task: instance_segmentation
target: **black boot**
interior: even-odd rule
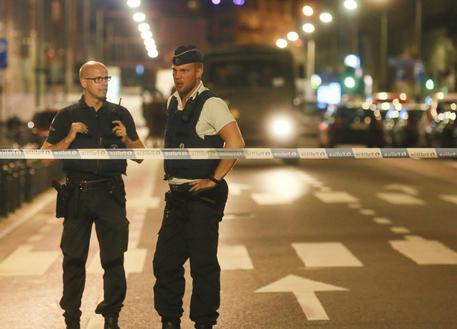
[[[163,322],[162,325],[162,329],[178,329],[182,328],[180,326],[180,322],[176,322],[168,321],[167,322]]]
[[[117,314],[115,315],[105,315],[104,318],[105,318],[104,329],[120,329],[120,327],[118,325],[118,316]]]
[[[209,324],[195,324],[195,328],[198,329],[212,329],[213,327],[213,325]]]
[[[80,323],[79,319],[65,319],[66,327],[66,329],[80,329]]]

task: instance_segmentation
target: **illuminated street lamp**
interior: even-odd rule
[[[311,23],[306,23],[304,24],[303,24],[302,28],[303,32],[308,33],[306,34],[310,34],[314,32],[315,30],[315,26]]]
[[[140,12],[136,12],[132,17],[135,22],[140,23],[145,21],[146,17],[144,13]]]
[[[292,42],[294,42],[298,40],[299,38],[299,36],[297,32],[293,31],[292,31],[287,34],[287,39]]]
[[[150,30],[150,25],[146,23],[140,23],[138,26],[138,30],[141,32],[148,31]]]
[[[303,14],[308,17],[312,16],[314,13],[314,11],[312,7],[308,5],[305,5],[302,9]]]
[[[144,39],[151,39],[153,36],[152,32],[148,30],[146,31],[141,32],[141,37]]]
[[[141,1],[139,0],[127,0],[127,6],[131,8],[137,8],[141,5]]]
[[[329,23],[333,21],[333,17],[330,13],[326,12],[322,13],[321,13],[319,17],[321,22],[328,24]]]
[[[288,45],[288,44],[287,40],[286,40],[282,38],[281,38],[276,41],[276,45],[277,47],[282,49],[287,47]]]
[[[343,4],[344,6],[347,10],[351,10],[352,11],[357,9],[358,8],[358,4],[356,0],[345,0]]]

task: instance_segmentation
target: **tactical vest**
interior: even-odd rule
[[[107,107],[103,112],[94,113],[88,112],[89,108],[81,108],[79,104],[69,107],[70,127],[72,122],[80,122],[85,123],[89,129],[89,134],[77,134],[75,139],[68,148],[73,149],[106,148],[124,148],[120,137],[116,136],[112,131],[113,126],[112,121],[117,120],[122,121],[122,112],[120,106],[112,103],[107,102],[102,106]],[[111,176],[125,174],[127,165],[126,160],[69,160],[63,160],[63,170],[70,176],[76,173],[79,175],[84,174],[100,176]]]
[[[224,143],[223,139],[218,135],[210,136],[204,136],[204,140],[196,133],[196,126],[200,116],[203,106],[208,99],[215,96],[211,91],[207,90],[199,94],[193,99],[188,100],[185,107],[182,111],[178,111],[178,102],[175,96],[171,98],[169,106],[167,110],[168,116],[165,134],[165,148],[222,148]],[[199,179],[211,177],[220,161],[216,159],[211,159],[207,160],[164,160],[165,178],[172,177],[190,179]]]

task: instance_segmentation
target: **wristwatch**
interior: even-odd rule
[[[222,181],[217,179],[213,176],[209,177],[208,179],[212,181],[217,185]]]

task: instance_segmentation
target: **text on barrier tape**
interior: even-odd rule
[[[102,159],[170,159],[174,160],[191,159],[251,159],[255,160],[262,159],[371,159],[394,158],[422,158],[426,159],[441,158],[457,158],[457,148],[256,148],[234,149],[213,149],[209,148],[201,149],[194,148],[190,149],[177,149],[166,148],[162,149],[81,149],[59,150],[21,149],[0,149],[0,159],[91,159],[95,160]]]

